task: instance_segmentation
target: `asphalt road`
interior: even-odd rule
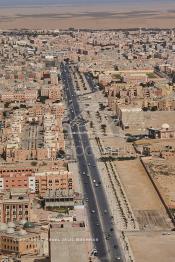
[[[91,74],[87,72],[88,73],[84,73],[85,78],[86,78],[87,83],[88,83],[91,90],[93,92],[97,91],[96,85],[93,80]]]
[[[118,242],[117,237],[113,229],[113,219],[111,215],[105,193],[103,187],[101,183],[100,174],[96,164],[96,162],[90,142],[88,136],[84,121],[82,118],[78,102],[72,80],[69,70],[69,66],[66,64],[61,64],[61,72],[62,80],[64,85],[64,89],[67,99],[69,109],[71,128],[72,133],[76,149],[77,159],[79,165],[79,169],[81,176],[85,200],[86,208],[87,206],[88,217],[93,238],[96,239],[93,246],[97,249],[99,261],[106,261],[110,262],[117,261],[124,261],[122,258],[122,253]]]

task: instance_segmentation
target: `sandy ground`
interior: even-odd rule
[[[117,170],[124,186],[128,197],[134,210],[161,210],[163,207],[158,196],[153,187],[145,171],[140,162],[140,160],[136,159],[137,160],[125,161],[116,161]]]
[[[175,236],[174,232],[170,232],[171,235],[164,235],[163,236],[161,232],[151,232],[147,233],[143,232],[145,233],[130,233],[128,236],[129,240],[135,259],[136,262],[153,262],[157,261],[162,262],[174,262],[175,253],[174,244],[175,240]]]
[[[143,160],[146,164],[150,171],[150,173],[156,185],[164,199],[168,207],[169,206],[171,208],[175,208],[175,194],[174,190],[175,184],[175,164],[174,162],[175,158],[168,160],[156,158],[156,157],[151,159],[143,158]]]
[[[157,194],[150,180],[141,163],[139,159],[134,160],[126,161],[117,161],[116,164],[117,170],[132,208],[139,225],[140,230],[154,230],[152,231],[166,230],[172,227],[171,222]]]
[[[139,225],[140,230],[166,230],[172,227],[170,220],[156,192],[150,180],[141,163],[139,159],[128,161],[116,161],[114,162],[122,184],[125,190],[127,196]],[[126,143],[119,138],[115,137],[116,138],[103,138],[102,140],[104,146],[109,146],[122,148],[123,145],[127,151],[133,152],[131,144]]]
[[[87,28],[100,29],[117,28],[150,27],[159,27],[170,28],[174,27],[175,21],[175,3],[167,7],[165,2],[164,4],[157,6],[150,6],[150,8],[131,6],[124,6],[120,7],[117,5],[91,5],[87,6],[83,5],[73,6],[41,6],[20,7],[8,8],[6,7],[0,8],[0,29],[11,29],[18,28],[41,29],[39,28],[52,29],[50,28],[65,29],[70,27],[79,28]]]
[[[128,161],[114,161],[116,168],[122,184],[125,190],[127,196],[139,225],[140,230],[164,230],[169,228],[172,226],[164,208],[150,180],[139,159]],[[114,137],[109,135],[113,133],[111,129],[110,133],[107,127],[107,136],[100,137],[104,148],[105,147],[109,146],[113,148],[120,148],[120,153],[126,155],[131,155],[135,154],[135,153],[131,144],[125,142],[125,140],[118,136]],[[116,128],[114,131],[115,134],[119,133]]]

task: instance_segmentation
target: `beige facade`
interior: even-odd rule
[[[25,90],[27,91],[17,92],[6,92],[4,91],[1,95],[1,101],[4,102],[8,102],[17,101],[22,102],[30,100],[35,101],[36,101],[38,94],[39,93],[35,90]]]
[[[28,221],[30,218],[32,206],[32,198],[29,192],[27,193],[26,194],[27,190],[25,193],[15,193],[11,191],[12,192],[4,192],[0,193],[0,222],[4,223],[13,222],[24,220]]]
[[[18,256],[29,255],[35,255],[39,254],[40,250],[40,235],[36,233],[30,233],[25,231],[25,230],[16,231],[15,232],[13,228],[9,229],[8,229],[4,232],[0,232],[0,248],[2,253],[5,254],[14,253]]]

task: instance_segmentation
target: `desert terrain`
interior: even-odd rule
[[[140,27],[153,28],[151,27],[166,28],[173,28],[175,24],[175,3],[167,6],[166,3],[148,6],[139,6],[133,5],[133,6],[114,4],[96,4],[84,5],[86,4],[78,5],[38,5],[9,7],[7,6],[1,6],[0,11],[0,30],[9,29],[21,28],[34,29],[39,29],[43,28],[48,29],[66,29],[71,27],[78,28],[107,29],[120,29]]]

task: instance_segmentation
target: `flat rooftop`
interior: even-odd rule
[[[51,229],[50,234],[50,238],[56,240],[50,242],[51,250],[51,261],[54,262],[59,262],[57,261],[66,262],[84,262],[89,261],[88,257],[88,253],[90,250],[89,243],[89,239],[91,239],[90,235],[86,228],[77,226],[75,227],[69,226],[67,226],[63,228],[55,228]]]

